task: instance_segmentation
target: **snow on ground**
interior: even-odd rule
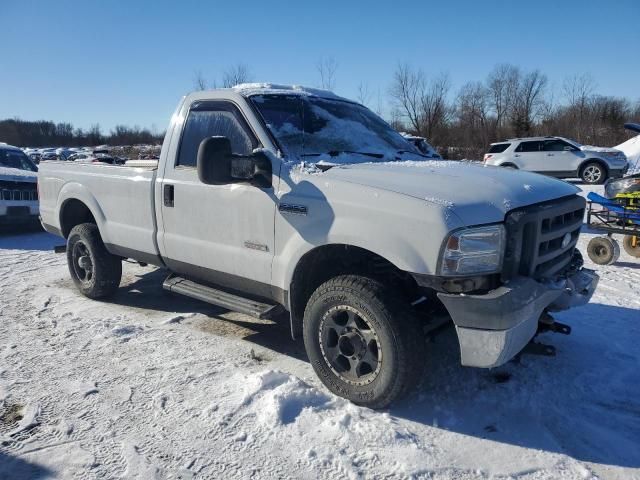
[[[575,328],[571,337],[545,333],[541,340],[557,347],[557,358],[527,357],[492,371],[460,367],[454,334],[450,330],[425,345],[426,377],[415,393],[386,411],[374,411],[355,406],[328,393],[307,363],[302,343],[289,340],[287,323],[260,321],[161,291],[162,270],[126,264],[122,287],[111,303],[87,300],[73,288],[63,256],[50,251],[60,240],[43,232],[0,236],[0,478],[292,478],[567,479],[640,479],[640,262],[624,254],[615,266],[597,267],[602,280],[591,304],[556,316]],[[580,241],[582,251],[592,234],[586,233]]]

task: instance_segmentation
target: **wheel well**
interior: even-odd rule
[[[517,169],[519,168],[513,163],[509,162],[505,162],[501,164],[500,163],[500,167],[509,167]]]
[[[64,237],[67,238],[71,230],[77,225],[84,223],[97,223],[93,215],[87,206],[82,201],[75,199],[69,199],[63,204],[60,215],[60,221],[61,231]]]
[[[334,244],[318,247],[308,252],[301,258],[296,266],[292,279],[289,291],[289,307],[291,315],[291,330],[294,338],[300,336],[302,329],[302,322],[307,302],[315,290],[323,283],[336,276],[346,274],[358,274],[379,280],[390,286],[396,286],[406,295],[408,300],[414,299],[418,292],[418,286],[414,278],[408,273],[400,269],[384,258],[372,252],[362,248],[343,244]]]
[[[609,169],[607,164],[603,160],[595,158],[591,158],[586,160],[581,163],[578,172],[581,176],[583,170],[585,166],[591,163],[596,163],[603,167],[605,172],[608,176]]]

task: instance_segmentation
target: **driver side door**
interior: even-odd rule
[[[261,145],[239,107],[230,101],[216,100],[195,102],[189,109],[179,142],[174,164],[166,164],[162,186],[162,221],[164,229],[162,239],[165,262],[170,269],[187,277],[259,296],[270,296],[271,266],[274,248],[274,218],[276,206],[272,187],[262,188],[246,184],[206,185],[199,180],[196,167],[198,149],[202,140],[214,136],[228,137],[234,154],[249,155]]]

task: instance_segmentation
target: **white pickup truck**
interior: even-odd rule
[[[424,368],[425,331],[436,327],[445,314],[456,326],[463,365],[488,368],[502,365],[524,349],[541,327],[564,332],[548,313],[588,302],[597,284],[597,274],[582,268],[582,259],[576,247],[586,203],[573,185],[536,174],[458,162],[427,160],[399,134],[365,107],[325,91],[271,84],[248,84],[232,88],[193,93],[182,99],[170,122],[157,166],[139,167],[42,161],[38,177],[43,228],[65,238],[70,275],[81,292],[92,299],[115,294],[121,279],[121,260],[126,258],[167,268],[165,289],[266,319],[289,312],[292,336],[302,335],[312,367],[330,390],[361,405],[383,407],[418,382]]]

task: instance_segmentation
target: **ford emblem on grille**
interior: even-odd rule
[[[564,248],[568,246],[571,241],[571,235],[570,233],[566,233],[563,237],[561,244],[561,247]]]

